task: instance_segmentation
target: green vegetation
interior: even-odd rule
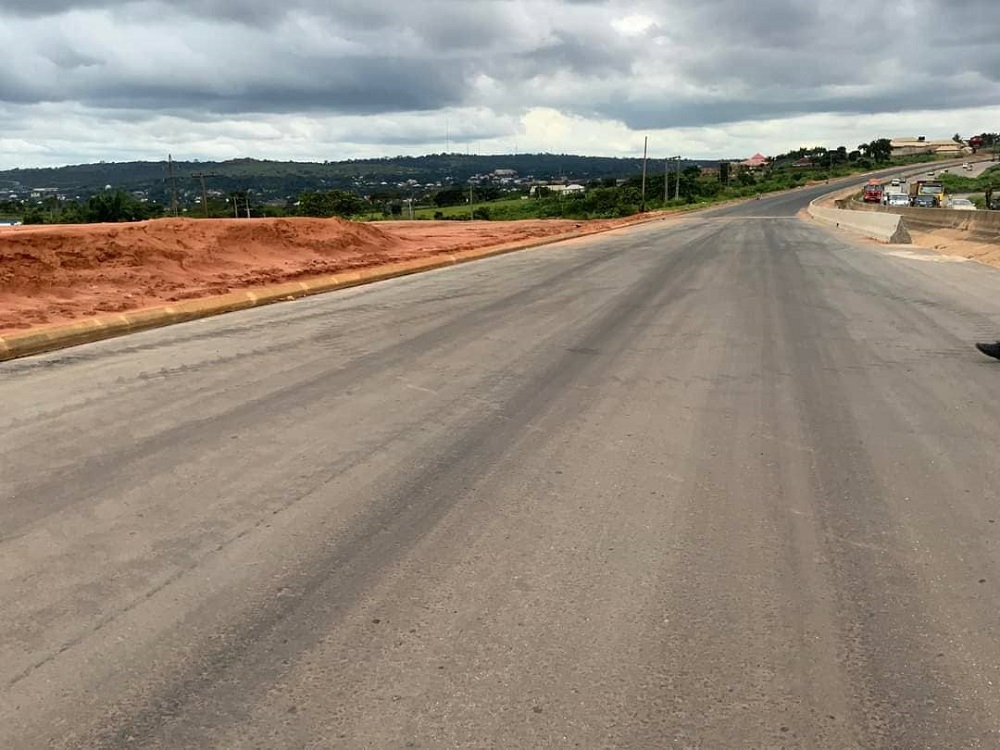
[[[61,201],[53,196],[27,208],[22,215],[23,224],[64,223],[112,223],[145,220],[163,215],[162,207],[138,200],[124,192],[119,190],[106,192],[92,196],[84,202],[70,201]]]
[[[937,177],[942,183],[946,192],[950,194],[959,193],[985,192],[987,189],[1000,190],[1000,164],[986,170],[977,177],[973,178],[959,173],[947,172],[938,173]]]
[[[672,167],[665,196],[662,160],[651,160],[644,201],[642,190],[642,160],[546,154],[481,156],[450,154],[320,163],[273,162],[244,159],[215,163],[175,162],[172,181],[166,161],[83,165],[53,169],[0,171],[0,189],[20,198],[0,202],[0,215],[21,218],[27,223],[58,223],[104,221],[132,221],[169,215],[175,198],[179,215],[191,217],[336,216],[359,220],[402,218],[505,220],[545,218],[587,219],[620,217],[650,210],[689,208],[802,186],[887,166],[935,160],[927,155],[890,159],[891,149],[888,139],[878,139],[853,149],[810,147],[775,156],[754,170],[725,162],[686,161],[678,179]],[[545,186],[570,183],[585,185],[585,191],[568,195]]]
[[[461,205],[452,205],[448,206],[416,208],[414,212],[414,219],[468,219],[471,212],[467,203]],[[481,199],[473,208],[487,209],[490,219],[499,219],[506,214],[517,213],[519,208],[528,200],[527,196],[519,195],[513,198],[509,197],[490,201],[484,206]]]
[[[986,208],[994,199],[994,195],[1000,192],[1000,164],[989,168],[977,177],[973,178],[960,174],[949,172],[945,172],[938,175],[947,194],[967,194],[976,206],[981,209]]]
[[[548,179],[563,176],[576,180],[594,180],[634,173],[641,169],[641,158],[594,157],[559,154],[472,155],[445,153],[415,157],[398,157],[330,162],[288,162],[248,159],[238,159],[219,162],[174,162],[174,178],[171,182],[168,161],[88,164],[53,168],[0,170],[0,192],[19,186],[31,188],[49,188],[82,200],[106,190],[108,186],[131,193],[142,192],[150,200],[168,206],[175,186],[183,206],[190,206],[193,215],[200,206],[202,177],[208,190],[220,198],[233,192],[250,190],[261,204],[295,199],[303,192],[339,189],[366,195],[385,193],[404,198],[404,192],[396,186],[409,180],[422,184],[464,184],[474,175],[489,174],[498,169],[512,169],[520,175]]]
[[[323,192],[306,192],[301,195],[298,202],[297,215],[321,218],[327,218],[336,216],[345,217],[353,217],[366,213],[369,208],[369,204],[357,195],[349,192],[338,190],[332,190]]]
[[[679,188],[676,174],[670,173],[667,196],[664,200],[664,176],[660,174],[647,178],[645,210],[684,210],[736,199],[751,197],[759,193],[777,192],[868,171],[873,168],[930,161],[934,157],[912,156],[875,163],[859,149],[853,160],[845,148],[831,153],[824,149],[804,149],[775,158],[767,167],[756,172],[744,171],[728,176],[728,185],[722,181],[723,174],[705,173],[696,165],[681,171]],[[589,183],[585,193],[555,194],[540,188],[537,195],[475,203],[476,219],[509,220],[555,218],[582,219],[615,218],[640,213],[643,209],[641,176],[632,176],[619,185],[613,179]],[[441,208],[423,207],[414,212],[417,218],[455,219],[466,220],[470,215],[469,204]],[[803,160],[811,157],[815,163],[826,167],[803,165]],[[881,156],[886,152],[877,148],[867,150]]]

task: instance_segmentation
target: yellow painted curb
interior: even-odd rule
[[[208,297],[180,301],[163,306],[97,316],[74,322],[0,336],[0,361],[15,359],[102,340],[150,329],[264,305],[376,282],[496,256],[659,221],[684,218],[694,212],[648,216],[610,228],[577,231],[505,244],[459,251],[449,254],[396,262],[372,267],[341,271],[335,274]]]

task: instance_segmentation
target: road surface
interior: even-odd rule
[[[339,293],[220,317],[0,365],[0,748],[995,748],[1000,746],[1000,364],[980,356],[970,343],[1000,334],[1000,271],[904,248],[863,243],[794,217],[818,188]]]

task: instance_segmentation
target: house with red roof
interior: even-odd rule
[[[757,152],[755,155],[746,160],[742,161],[739,163],[741,167],[752,171],[763,167],[767,165],[768,158]]]

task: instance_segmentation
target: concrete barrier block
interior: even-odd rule
[[[893,244],[910,244],[912,241],[901,217],[894,214],[822,208],[810,203],[808,211],[812,217],[824,223],[856,232],[880,241]]]
[[[247,309],[255,306],[255,301],[248,297],[245,292],[239,292],[209,298],[189,300],[175,306],[177,315],[184,320],[203,317],[219,313]]]
[[[306,280],[302,282],[307,294],[314,294],[339,288],[343,286],[345,282],[342,276],[338,274]]]
[[[4,347],[7,357],[18,357],[25,356],[46,351],[50,346],[52,339],[48,331],[9,334],[4,337]]]
[[[140,330],[164,325],[178,319],[177,309],[172,305],[167,307],[144,309],[126,312],[120,316],[128,330]]]

